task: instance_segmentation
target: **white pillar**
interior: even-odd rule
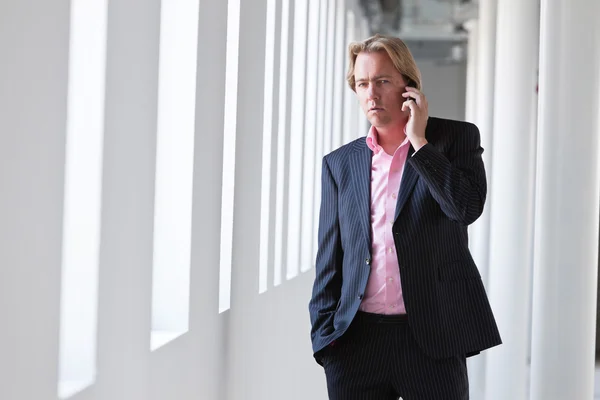
[[[99,264],[98,333],[98,384],[95,392],[98,398],[149,398],[151,391],[148,386],[152,371],[150,367],[150,341],[152,285],[153,241],[156,149],[160,15],[160,2],[151,0],[142,8],[136,8],[135,1],[109,2],[106,65],[105,122],[104,131],[102,185],[102,211]],[[132,36],[130,28],[138,33]]]
[[[264,89],[265,49],[267,3],[239,1],[239,64],[238,75],[236,143],[235,160],[235,198],[233,212],[233,247],[231,282],[231,308],[228,312],[228,330],[226,364],[226,399],[258,399],[260,390],[268,385],[271,376],[265,372],[263,353],[265,347],[263,330],[272,315],[267,303],[258,293],[258,269],[260,238],[256,233],[260,222],[261,192],[254,188],[261,186],[262,172],[262,130],[264,101],[263,97]],[[297,34],[306,35],[306,25],[307,1],[290,2],[290,10],[304,14],[303,26],[296,25],[292,28],[294,44],[303,48],[290,48],[294,61],[305,60],[306,41],[297,41]],[[302,130],[304,125],[304,81],[293,83],[291,95],[300,97],[302,101],[292,100],[292,123],[299,123]],[[298,274],[300,239],[288,242],[288,255],[295,254],[293,258],[288,258],[288,273],[291,267]],[[302,138],[289,137],[293,148],[298,150],[300,158],[289,158],[285,162],[295,163],[301,178],[302,164]],[[301,224],[300,215],[300,204],[295,204],[297,215],[290,215],[289,226],[290,232]],[[297,76],[297,65],[293,65],[292,77]],[[303,134],[294,129],[293,134]],[[297,196],[302,196],[299,189]]]
[[[531,128],[531,115],[537,113],[534,107],[539,43],[539,13],[537,0],[498,0],[494,116],[494,143],[492,155],[493,169],[489,188],[491,203],[488,290],[491,302],[504,344],[488,352],[486,376],[486,399],[519,400],[527,398],[527,363],[531,269],[531,258],[533,234],[534,170],[531,160],[535,155],[535,132]],[[519,13],[513,13],[518,7]]]
[[[477,81],[475,91],[476,112],[474,121],[480,130],[482,147],[484,148],[483,158],[485,163],[488,183],[491,171],[492,130],[493,116],[494,94],[495,51],[496,41],[496,16],[497,0],[479,0],[479,17],[477,31],[477,63],[476,67],[477,73]],[[488,256],[489,242],[489,214],[490,202],[489,197],[482,215],[469,229],[470,243],[470,250],[481,274],[483,282],[487,285]],[[485,367],[486,355],[484,353],[476,357],[472,357],[468,361],[471,398],[482,399],[485,386]]]
[[[0,123],[0,303],[0,313],[2,324],[0,331],[0,399],[56,399],[57,393],[59,346],[59,326],[63,212],[69,47],[69,2],[41,2],[34,5],[28,1],[0,1]]]
[[[480,2],[477,55],[478,57],[476,99],[477,106],[476,123],[480,131],[482,147],[484,148],[483,158],[485,163],[488,182],[491,175],[491,155],[493,132],[494,84],[496,37],[496,20],[497,0],[481,0]],[[470,228],[470,248],[474,259],[480,270],[484,284],[487,284],[487,277],[489,246],[489,213],[490,203],[489,198],[482,215]]]
[[[471,20],[464,24],[469,33],[467,55],[467,82],[466,95],[465,116],[465,120],[469,122],[476,123],[477,117],[477,85],[478,49],[478,40],[479,36],[477,20]]]
[[[596,0],[541,0],[540,98],[539,102],[538,189],[536,207],[531,383],[531,399],[591,399],[594,395],[594,356],[598,252],[599,188],[598,160],[600,55],[600,34],[596,19],[600,13],[600,3]]]

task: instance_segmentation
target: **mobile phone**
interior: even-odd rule
[[[416,85],[414,81],[408,78],[405,78],[406,84],[406,86],[415,87],[416,89]],[[414,101],[415,100],[411,97],[407,97],[409,98],[405,98],[405,100],[410,100]],[[407,92],[406,88],[405,90],[404,88],[404,92]]]

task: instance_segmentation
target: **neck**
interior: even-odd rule
[[[377,137],[378,143],[383,149],[387,154],[393,155],[395,151],[402,143],[406,137],[404,130],[406,124],[405,122],[401,124],[397,124],[393,126],[389,126],[377,128]]]

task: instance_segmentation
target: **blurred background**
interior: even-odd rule
[[[69,0],[57,1],[4,0],[0,1],[0,400],[224,400],[327,399],[324,371],[312,359],[308,306],[313,282],[322,155],[366,133],[369,126],[345,80],[348,43],[380,32],[404,38],[420,66],[431,115],[474,122],[480,130],[489,185],[485,214],[470,228],[470,242],[505,343],[469,360],[471,399],[585,400],[594,398],[597,354],[599,190],[600,1],[594,0]]]

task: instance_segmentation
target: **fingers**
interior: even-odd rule
[[[414,100],[413,102],[412,99],[408,99],[410,100],[406,100],[402,105],[402,111],[405,111],[406,109],[410,109],[412,115],[416,111],[418,107]]]
[[[418,103],[426,97],[420,92],[416,89],[406,86],[405,88],[406,92],[402,93],[402,96],[406,97],[408,99],[415,99]]]
[[[407,100],[413,99],[417,102],[416,103],[420,105],[426,102],[426,99],[423,93],[422,93],[416,89],[408,86],[405,87],[406,92],[402,93],[403,98],[404,97],[408,99]]]

